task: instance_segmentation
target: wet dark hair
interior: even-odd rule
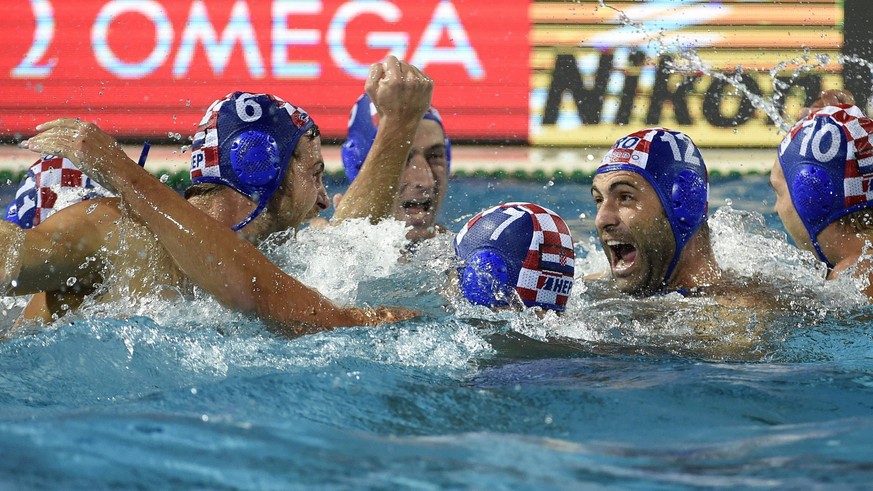
[[[865,208],[853,212],[841,218],[839,221],[842,225],[848,227],[857,233],[868,233],[873,232],[873,208]]]

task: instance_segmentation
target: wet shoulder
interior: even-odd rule
[[[717,284],[702,289],[701,293],[724,307],[753,309],[765,311],[780,308],[782,302],[779,289],[771,283],[766,281],[761,276],[747,277],[728,276]]]
[[[107,261],[111,266],[106,279],[111,291],[124,291],[129,295],[141,296],[150,294],[165,287],[187,289],[187,282],[184,275],[178,268],[172,257],[148,227],[136,217],[122,210],[112,230],[107,236],[105,254]]]

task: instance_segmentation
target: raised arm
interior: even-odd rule
[[[337,221],[352,218],[370,217],[374,222],[388,217],[391,213],[403,170],[420,121],[430,105],[434,81],[415,67],[390,56],[384,62],[372,65],[365,89],[376,107],[379,115],[379,122],[375,139],[360,172],[337,207],[333,219]]]
[[[23,142],[22,146],[41,153],[66,156],[90,176],[121,197],[124,205],[149,227],[185,274],[198,285],[214,296],[224,305],[244,312],[255,313],[281,334],[294,336],[306,332],[307,326],[323,329],[343,326],[370,325],[411,317],[413,312],[403,309],[388,309],[368,310],[340,307],[279,269],[253,245],[190,204],[177,193],[141,168],[122,151],[113,138],[92,124],[70,119],[60,119],[38,126],[39,134]]]

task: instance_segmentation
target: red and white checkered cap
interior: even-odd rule
[[[86,199],[111,195],[108,191],[95,183],[68,159],[54,156],[46,156],[32,164],[17,191],[15,198],[7,208],[6,220],[18,224],[24,228],[35,227],[61,209]]]
[[[509,287],[514,290],[525,305],[529,307],[537,306],[560,311],[564,309],[572,287],[574,274],[574,248],[571,234],[564,220],[553,211],[533,203],[515,202],[500,205],[490,208],[473,217],[461,230],[455,238],[456,253],[468,269],[477,254],[484,252],[500,255],[500,263],[506,266],[505,284],[501,288]],[[483,293],[481,282],[465,285],[462,278],[462,289],[467,298],[475,303],[495,306],[506,304],[496,302],[489,285]],[[462,277],[466,271],[460,271]]]
[[[778,157],[795,210],[809,233],[812,246],[823,261],[829,263],[828,259],[821,250],[817,238],[820,232],[831,223],[855,211],[873,207],[873,120],[867,118],[859,108],[851,105],[825,106],[797,122],[780,144]]]

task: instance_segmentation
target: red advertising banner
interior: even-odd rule
[[[0,131],[3,135],[32,134],[37,123],[63,116],[80,116],[118,135],[130,137],[189,136],[210,102],[234,90],[272,93],[308,110],[328,138],[343,138],[351,104],[360,96],[369,65],[391,53],[424,69],[436,82],[434,104],[444,116],[449,136],[456,139],[527,140],[529,83],[528,0],[509,0],[497,3],[469,0],[6,0],[0,4],[0,28],[4,37],[0,57]]]

